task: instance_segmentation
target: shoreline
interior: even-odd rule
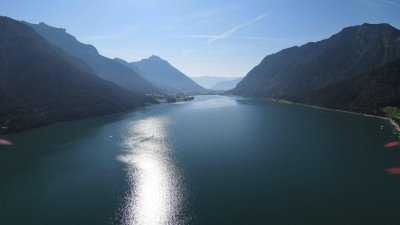
[[[318,109],[321,110],[333,111],[338,112],[351,114],[355,115],[359,115],[363,116],[376,118],[388,121],[394,128],[397,132],[400,132],[400,119],[397,121],[391,117],[389,116],[380,116],[362,113],[355,112],[337,109],[328,108],[319,106],[305,104],[301,103],[291,102],[286,100],[276,99],[265,98],[261,98],[261,99],[270,101],[281,104],[286,104],[290,105],[291,104],[301,106]]]
[[[400,132],[400,123],[396,121],[396,120],[391,117],[386,118],[390,121],[390,122],[395,128],[396,130]]]
[[[18,133],[26,132],[32,130],[38,129],[51,126],[52,125],[69,122],[73,122],[85,120],[111,116],[128,113],[144,108],[163,104],[171,104],[181,102],[185,102],[194,100],[194,96],[183,96],[176,98],[173,99],[173,101],[167,101],[165,98],[165,101],[161,101],[158,99],[154,98],[155,102],[153,103],[146,103],[142,105],[135,106],[134,108],[127,109],[125,110],[108,113],[100,114],[86,117],[61,120],[30,127],[25,128],[11,131],[11,133],[8,128],[9,127],[7,127],[0,125],[0,138],[1,136],[12,135]]]

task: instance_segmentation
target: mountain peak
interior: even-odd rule
[[[151,55],[149,58],[145,58],[140,60],[139,62],[146,63],[150,63],[165,64],[169,64],[169,62],[165,60],[160,57],[155,55]]]
[[[391,39],[400,35],[400,30],[386,23],[374,24],[366,23],[362,23],[364,24],[353,26],[347,27],[343,29],[338,33],[332,36],[337,39],[342,39],[342,41],[346,40],[347,42],[352,41],[357,41],[361,39],[366,43],[368,43],[371,41],[379,41],[385,39]]]
[[[379,23],[375,24],[371,23],[362,23],[364,24],[360,25],[360,27],[393,27],[387,23]]]
[[[150,59],[154,59],[161,60],[161,58],[160,57],[155,55],[152,55],[148,58]]]
[[[53,27],[49,25],[44,22],[39,22],[38,26],[44,29],[52,29],[58,31],[62,31],[60,32],[66,33],[66,29],[64,28]],[[27,23],[29,22],[24,22]]]
[[[373,29],[380,30],[384,29],[389,30],[394,30],[398,31],[399,30],[387,23],[372,24],[368,23],[364,23],[359,27],[362,29]]]
[[[174,67],[167,61],[155,55],[153,55],[148,58],[146,58],[136,62],[131,62],[130,64],[136,67],[140,72],[141,70],[141,75],[158,87],[170,93],[187,93],[200,92],[204,90],[204,89],[194,82],[188,77],[183,73]]]
[[[154,55],[151,55],[147,60],[153,61],[154,63],[154,61],[163,62],[167,62],[167,61],[158,56]]]
[[[347,32],[345,31],[354,32],[380,32],[383,30],[397,31],[399,30],[387,23],[380,23],[376,24],[368,23],[362,23],[364,24],[353,26],[347,27],[342,30],[342,31]]]

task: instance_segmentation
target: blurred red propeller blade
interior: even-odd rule
[[[9,146],[13,145],[13,143],[5,139],[0,139],[0,145],[5,145]]]
[[[396,167],[394,168],[389,168],[385,170],[388,174],[394,174],[392,175],[399,174],[400,174],[400,167]]]
[[[390,142],[384,145],[384,147],[388,148],[395,147],[400,145],[400,141],[392,141],[394,142]]]

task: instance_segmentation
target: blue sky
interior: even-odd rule
[[[66,28],[68,32],[75,36],[82,42],[92,44],[104,55],[111,58],[119,57],[129,61],[134,61],[154,55],[164,58],[189,76],[243,76],[267,55],[288,47],[326,38],[348,26],[365,23],[388,23],[400,29],[400,0],[334,0],[330,1],[318,0],[226,0],[99,0],[94,1],[72,0],[1,0],[0,9],[1,15],[34,23],[43,22],[53,26]]]

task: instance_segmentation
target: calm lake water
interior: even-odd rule
[[[384,144],[397,138],[388,122],[375,118],[315,109],[300,106],[280,104],[246,98],[218,96],[196,96],[195,100],[190,102],[152,106],[129,113],[80,121],[62,123],[3,137],[15,143],[13,147],[0,146],[0,224],[58,224],[135,224],[142,225],[165,224],[177,225],[181,224],[308,225],[354,225],[358,224],[393,225],[400,223],[400,176],[385,174],[385,168],[400,166],[400,149],[383,149]]]

